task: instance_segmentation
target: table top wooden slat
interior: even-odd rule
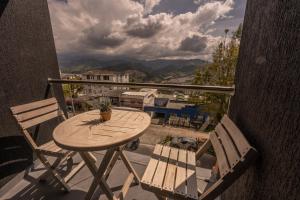
[[[95,151],[102,150],[122,145],[141,136],[151,123],[151,118],[147,113],[133,109],[127,108],[122,109],[118,108],[119,109],[112,109],[112,113],[111,120],[101,123],[99,110],[94,110],[77,115],[65,121],[56,127],[53,133],[53,138],[57,145],[65,149],[76,151]]]

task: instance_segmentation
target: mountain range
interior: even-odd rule
[[[138,82],[153,82],[170,83],[175,82],[190,83],[194,76],[196,70],[203,68],[204,65],[209,62],[199,59],[195,59],[183,60],[185,59],[169,60],[162,59],[154,60],[142,60],[123,58],[108,58],[92,57],[88,58],[76,57],[67,57],[58,57],[59,61],[60,68],[63,73],[82,73],[90,70],[97,69],[103,69],[112,71],[125,72],[130,73],[131,81]]]

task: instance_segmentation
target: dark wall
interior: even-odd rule
[[[251,169],[246,172],[224,195],[224,200],[293,200],[300,199],[300,67],[299,63],[300,55],[300,0],[294,0],[284,1],[280,0],[249,0],[246,9],[243,34],[241,42],[241,48],[237,68],[235,84],[236,84],[236,92],[231,102],[231,106],[229,112],[230,116],[242,130],[250,141],[257,149],[260,153],[260,157]]]
[[[16,173],[22,170],[32,162],[32,154],[26,143],[21,135],[16,123],[13,118],[8,107],[20,104],[26,103],[44,98],[48,77],[59,78],[59,72],[50,19],[47,2],[46,0],[6,0],[0,2],[0,164],[0,187],[10,178]],[[52,136],[47,131],[43,130],[43,134],[38,137],[40,143],[47,140]],[[63,103],[62,90],[55,90],[61,102]]]

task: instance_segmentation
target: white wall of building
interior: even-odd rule
[[[123,83],[128,83],[129,81],[129,74],[125,73],[126,74],[122,74],[114,73],[116,74],[110,73],[97,73],[89,72],[85,74],[82,74],[82,78],[83,80],[102,81],[112,82]],[[96,96],[100,95],[104,95],[110,91],[111,90],[115,90],[118,88],[116,87],[107,87],[99,85],[91,84],[86,84],[88,85],[84,85],[83,93],[87,95]]]

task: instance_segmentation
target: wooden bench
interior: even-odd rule
[[[152,156],[142,178],[141,183],[143,189],[153,192],[159,197],[168,197],[176,199],[188,199],[193,200],[197,199],[206,200],[213,200],[223,192],[247,169],[257,156],[257,152],[248,142],[236,125],[225,115],[217,126],[213,132],[209,133],[209,138],[196,153],[189,151],[161,145],[156,145]],[[212,178],[206,174],[210,174],[208,170],[196,167],[196,162],[211,146],[213,147],[217,160],[218,171],[216,175],[217,179],[212,182]]]

